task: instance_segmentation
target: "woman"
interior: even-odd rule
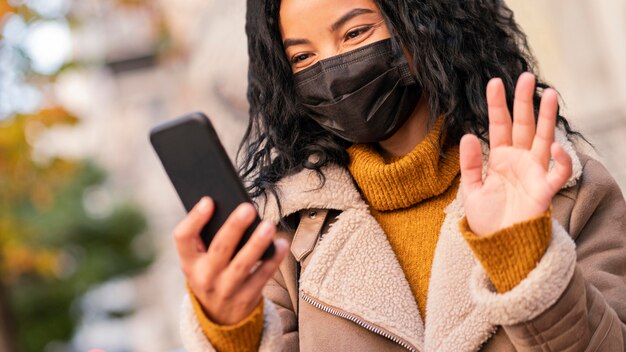
[[[559,112],[557,92],[535,78],[526,40],[508,8],[499,0],[454,1],[450,0],[269,0],[248,2],[247,28],[250,64],[248,96],[252,115],[243,146],[243,173],[265,219],[242,250],[231,259],[236,243],[254,218],[254,207],[244,203],[231,215],[207,250],[199,243],[198,230],[210,219],[214,204],[206,198],[175,229],[175,237],[190,295],[183,307],[181,332],[188,351],[295,351],[536,351],[623,351],[626,331],[626,205],[617,185],[598,162],[576,151],[569,138],[575,135]],[[276,254],[259,265],[257,259],[275,237]]]

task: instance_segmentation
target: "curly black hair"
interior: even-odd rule
[[[439,142],[451,145],[458,144],[465,133],[472,133],[485,140],[488,130],[488,117],[485,92],[487,83],[491,78],[500,77],[504,83],[508,106],[512,109],[514,89],[518,78],[523,72],[537,73],[535,60],[529,48],[525,35],[514,19],[513,13],[502,0],[375,0],[392,34],[412,56],[416,74],[428,95],[431,123],[438,116],[444,116],[443,133],[447,138]],[[247,96],[250,106],[250,119],[238,155],[241,159],[240,173],[247,182],[248,191],[255,197],[268,192],[275,194],[277,180],[302,168],[315,169],[323,180],[322,167],[330,163],[346,166],[349,160],[346,150],[349,143],[329,133],[312,120],[298,112],[291,67],[283,50],[278,17],[280,0],[247,0],[246,30],[248,41],[249,64]],[[536,116],[542,92],[550,86],[538,77],[534,97]],[[566,119],[558,113],[557,122],[570,134],[580,135],[571,129]],[[316,162],[311,162],[309,158],[313,153],[318,155]]]

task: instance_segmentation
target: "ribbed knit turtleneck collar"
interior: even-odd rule
[[[441,194],[450,187],[459,172],[459,151],[458,146],[450,147],[441,157],[439,151],[439,138],[441,131],[442,120],[440,118],[430,130],[428,134],[410,153],[387,163],[373,145],[367,144],[356,144],[347,149],[351,160],[348,168],[366,200],[374,210],[385,211],[406,208],[424,200]]]

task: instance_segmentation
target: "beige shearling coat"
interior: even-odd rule
[[[618,186],[600,163],[585,155],[576,153],[571,143],[559,132],[556,137],[572,157],[574,173],[568,183],[553,199],[553,235],[547,251],[536,267],[518,286],[503,294],[496,293],[487,276],[459,232],[458,224],[464,213],[460,195],[447,207],[433,260],[425,320],[420,314],[402,270],[382,230],[370,213],[346,169],[330,167],[325,169],[326,183],[321,189],[317,175],[307,170],[285,178],[278,184],[283,214],[300,216],[296,231],[282,231],[279,235],[291,241],[291,252],[265,290],[264,330],[260,350],[265,351],[461,351],[626,351],[626,205]],[[215,351],[202,332],[186,297],[181,312],[181,335],[188,352]],[[278,223],[278,210],[271,198],[262,212],[263,216]]]

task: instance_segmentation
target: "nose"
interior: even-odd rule
[[[343,53],[343,52],[340,47],[330,44],[326,45],[323,45],[325,46],[319,48],[319,50],[317,54],[316,62],[324,60],[338,55]]]

